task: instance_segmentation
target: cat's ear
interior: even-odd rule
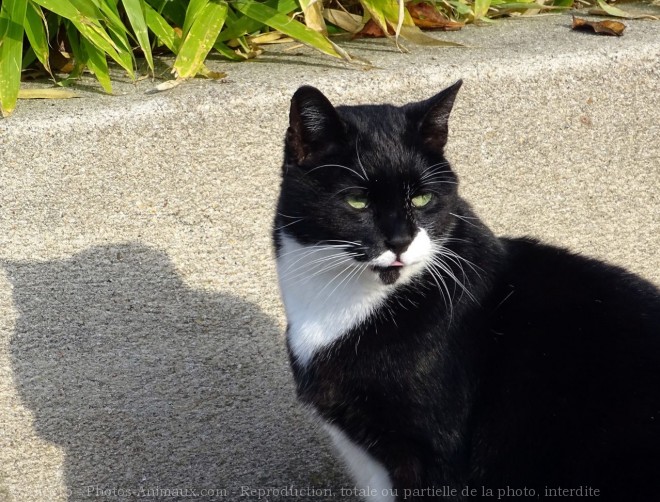
[[[420,136],[426,145],[441,154],[447,142],[448,132],[448,120],[457,94],[462,84],[462,79],[458,81],[431,98],[419,104],[422,117],[419,123],[419,130]]]
[[[316,88],[309,86],[303,86],[296,91],[292,98],[289,118],[290,122],[286,137],[286,143],[296,162],[301,163],[313,152],[318,151],[331,144],[340,141],[344,134],[344,125],[336,110],[327,98]]]

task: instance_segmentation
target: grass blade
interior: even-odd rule
[[[138,43],[152,72],[154,71],[154,67],[146,20],[144,10],[144,4],[143,0],[121,0]]]
[[[343,57],[348,59],[347,54],[341,55],[336,46],[327,37],[309,28],[303,24],[291,18],[264,4],[255,2],[254,0],[235,0],[232,4],[236,10],[249,17],[281,32],[301,42],[311,46],[326,54],[336,57]]]
[[[30,1],[27,8],[25,17],[24,28],[30,45],[36,56],[47,71],[53,77],[50,67],[49,60],[49,48],[45,25],[45,18],[40,7]]]
[[[7,116],[14,110],[20,87],[21,71],[21,63],[23,43],[24,28],[23,24],[27,8],[27,0],[4,0],[0,6],[0,111],[3,116]]]
[[[228,6],[224,0],[210,0],[204,8],[198,13],[182,43],[173,67],[173,71],[178,78],[185,78],[194,77],[200,70],[208,53],[213,46],[227,16]]]

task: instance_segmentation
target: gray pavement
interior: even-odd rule
[[[465,49],[410,48],[411,54],[400,54],[386,41],[353,41],[343,46],[374,63],[372,68],[338,62],[304,49],[269,51],[259,60],[241,64],[210,62],[210,67],[230,74],[225,83],[196,79],[163,94],[145,95],[154,82],[118,83],[115,97],[102,95],[86,80],[76,101],[22,101],[14,116],[0,122],[0,500],[16,502],[113,500],[135,500],[151,493],[156,500],[185,500],[183,489],[200,500],[258,500],[258,489],[297,488],[285,496],[264,496],[260,500],[344,500],[338,489],[349,485],[324,436],[295,401],[283,339],[285,322],[278,296],[270,236],[290,96],[300,84],[315,84],[336,103],[405,102],[430,96],[461,77],[465,81],[452,116],[448,155],[460,176],[462,193],[499,234],[530,235],[620,264],[660,284],[660,23],[630,20],[623,38],[609,38],[571,31],[569,15],[506,21],[440,36],[471,45]],[[334,496],[309,493],[328,488]]]

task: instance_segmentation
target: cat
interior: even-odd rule
[[[497,238],[458,194],[458,179],[444,155],[448,134],[448,119],[462,80],[429,99],[399,107],[388,105],[335,106],[317,89],[304,85],[293,95],[285,141],[281,187],[273,233],[279,284],[287,319],[287,345],[299,399],[316,415],[332,438],[356,484],[356,493],[368,500],[534,500],[589,497],[619,502],[660,500],[660,291],[652,284],[624,269],[527,238]]]

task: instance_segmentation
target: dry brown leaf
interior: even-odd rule
[[[175,80],[170,80],[162,82],[153,88],[150,89],[146,91],[145,90],[145,94],[154,94],[166,91],[178,86],[185,80],[183,79],[173,79]]]
[[[585,20],[587,19],[573,17],[572,29],[577,30],[583,30],[585,29],[592,30],[596,33],[605,35],[618,36],[622,36],[625,29],[626,25],[618,21],[611,20],[597,21],[599,22]]]
[[[305,24],[310,28],[327,36],[327,28],[324,21],[323,12],[324,9],[321,0],[300,0],[300,4],[302,8]]]
[[[359,38],[363,37],[368,38],[381,38],[386,36],[380,26],[372,19],[370,19],[361,30],[354,35],[355,38]],[[394,35],[394,31],[388,26],[389,35]]]
[[[68,52],[62,51],[54,50],[49,52],[49,64],[53,71],[60,73],[71,73],[74,68],[74,64],[72,56]]]
[[[19,90],[18,97],[20,99],[67,99],[80,97],[72,91],[60,88],[43,88],[41,89],[23,89]]]
[[[350,33],[357,33],[362,27],[362,16],[351,14],[341,10],[327,8],[323,10],[323,15],[326,20],[335,25]]]
[[[461,29],[464,25],[464,23],[451,21],[443,15],[430,3],[423,2],[421,3],[409,3],[406,7],[416,25],[423,29],[433,29],[447,31],[456,31]]]

